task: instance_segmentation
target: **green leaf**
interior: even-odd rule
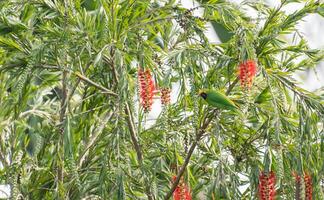
[[[322,5],[316,9],[317,13],[323,17],[324,17],[324,4],[320,4]]]
[[[271,99],[271,95],[270,91],[269,86],[267,87],[256,97],[254,102],[259,104],[264,103],[270,100]]]
[[[35,157],[40,151],[43,145],[43,138],[37,133],[30,131],[28,134],[26,143],[26,150],[31,157]]]
[[[17,50],[23,52],[23,48],[17,43],[13,40],[9,38],[5,38],[1,36],[0,37],[0,47],[1,47],[11,50]]]
[[[215,21],[213,21],[211,22],[214,29],[217,35],[221,41],[222,43],[226,43],[227,42],[232,38],[234,34],[232,33],[227,29],[222,24]]]

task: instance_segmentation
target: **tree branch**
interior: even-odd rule
[[[103,86],[98,84],[85,76],[81,74],[79,73],[81,72],[75,72],[71,70],[67,70],[70,72],[74,75],[78,77],[79,79],[80,80],[89,84],[103,91],[103,93],[117,97],[119,95],[117,94]],[[42,65],[43,68],[55,70],[60,70],[61,68],[57,66],[51,65]],[[72,91],[74,92],[74,88]]]
[[[197,133],[196,138],[190,147],[190,148],[183,164],[177,174],[177,176],[171,187],[171,188],[164,198],[164,200],[168,200],[172,195],[174,191],[179,183],[181,178],[184,173],[187,166],[196,147],[201,138],[206,131],[206,129],[212,120],[214,116],[213,114],[211,117],[207,118],[206,117],[204,123],[202,126],[199,130],[198,135]]]
[[[60,135],[59,136],[59,140],[57,148],[58,158],[57,169],[58,189],[58,194],[60,198],[64,197],[63,187],[64,181],[64,132],[65,124],[64,124],[66,112],[67,104],[67,71],[63,68],[62,75],[62,96],[60,114],[60,119],[59,117],[61,127],[59,130]]]
[[[137,154],[137,157],[140,164],[142,164],[143,158],[141,149],[139,143],[137,139],[135,126],[134,126],[129,105],[130,104],[126,103],[125,108],[125,112],[127,116],[127,121],[129,128],[133,145]],[[117,97],[119,95],[115,93],[100,85],[96,83],[84,76],[77,72],[73,73],[81,79],[79,80],[81,80],[99,89],[105,93],[105,94],[115,96]]]
[[[128,103],[126,103],[125,108],[125,112],[127,116],[127,122],[129,127],[131,138],[133,144],[137,155],[137,159],[138,159],[140,165],[142,165],[143,159],[142,151],[136,135],[135,127],[132,120],[132,117],[130,109]]]
[[[109,111],[111,112],[106,113],[103,119],[100,123],[98,127],[97,127],[91,132],[94,134],[91,134],[89,142],[84,146],[86,146],[83,153],[82,153],[80,158],[79,161],[78,167],[80,168],[83,164],[83,163],[89,152],[89,150],[95,143],[105,127],[108,121],[112,118],[113,114],[113,111]]]
[[[78,72],[73,72],[73,74],[80,78],[83,81],[101,90],[106,94],[111,95],[116,97],[119,95],[115,93],[101,85],[98,84],[94,82],[88,78],[82,75]]]
[[[227,90],[225,94],[228,95],[229,95],[229,94],[233,89],[238,82],[239,81],[239,77],[237,77],[230,85]]]
[[[81,82],[81,78],[78,77],[78,79],[71,91],[69,95],[68,100],[72,100],[71,99],[76,89],[80,83]],[[88,70],[92,63],[92,62],[93,61],[89,62],[86,66],[84,70],[82,70],[82,73],[84,73]]]
[[[130,133],[131,139],[133,145],[137,155],[137,159],[141,168],[143,167],[143,155],[141,147],[139,142],[137,136],[136,128],[135,127],[132,113],[128,102],[126,102],[125,105],[125,110],[126,118]],[[110,53],[111,59],[105,56],[103,58],[104,61],[111,66],[113,73],[114,78],[117,84],[119,81],[118,74],[116,69],[115,66],[114,60],[113,60],[115,52],[113,48],[112,47]],[[144,184],[145,188],[145,192],[148,198],[148,200],[153,200],[154,198],[151,192],[150,186],[149,184],[145,182]],[[143,175],[145,175],[143,171],[142,170]]]
[[[172,195],[179,183],[181,178],[184,173],[186,168],[190,161],[192,155],[198,143],[203,135],[206,131],[206,129],[209,125],[214,117],[215,117],[216,112],[212,112],[215,114],[213,114],[209,117],[206,116],[203,124],[199,130],[196,136],[196,138],[195,140],[190,147],[190,148],[184,162],[180,168],[180,169],[177,174],[177,176],[170,189],[168,193],[165,195],[164,200],[168,200]],[[228,95],[233,89],[238,82],[239,80],[238,76],[231,84],[228,88],[226,92],[226,95]]]

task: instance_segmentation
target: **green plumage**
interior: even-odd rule
[[[207,89],[203,89],[205,90],[201,90],[199,94],[202,98],[204,98],[207,103],[212,106],[217,108],[227,110],[238,111],[238,107],[234,104],[234,102],[230,100],[227,96],[220,92],[215,90]]]

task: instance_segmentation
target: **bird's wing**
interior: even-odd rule
[[[221,93],[215,91],[211,91],[213,92],[210,92],[210,94],[209,98],[211,101],[216,103],[222,106],[227,107],[236,108],[238,107],[234,104],[235,103],[228,98],[228,97]]]

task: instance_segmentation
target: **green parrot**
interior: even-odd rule
[[[215,90],[209,89],[203,89],[199,91],[199,95],[210,105],[217,108],[227,110],[231,110],[236,112],[240,112],[237,107],[232,100],[230,100],[227,96],[220,92]]]

